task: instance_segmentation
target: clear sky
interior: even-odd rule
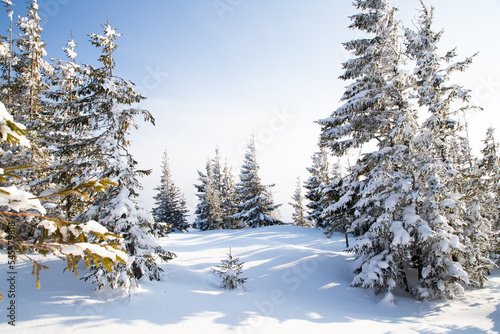
[[[152,175],[141,180],[145,188],[140,197],[150,209],[153,205],[154,188],[158,185],[163,150],[168,151],[174,182],[185,192],[192,219],[197,200],[193,184],[198,182],[196,170],[203,170],[207,159],[213,157],[217,145],[232,167],[236,182],[248,139],[252,132],[256,138],[261,177],[266,185],[275,183],[275,201],[282,204],[282,218],[289,221],[292,210],[289,205],[299,174],[303,182],[309,176],[305,168],[311,164],[310,157],[316,149],[319,128],[313,121],[329,116],[336,107],[347,83],[337,79],[342,72],[341,63],[352,57],[342,49],[341,43],[356,38],[357,34],[347,28],[350,22],[348,16],[356,13],[350,1],[328,0],[301,1],[295,0],[151,0],[142,1],[105,0],[39,0],[40,12],[44,22],[44,36],[49,57],[65,57],[61,49],[72,35],[78,44],[79,62],[95,64],[99,52],[88,43],[88,33],[102,33],[101,25],[107,21],[123,35],[118,41],[116,75],[133,81],[148,99],[142,105],[156,117],[156,126],[140,123],[141,128],[133,133],[131,151],[141,168],[154,170]],[[488,126],[497,128],[500,139],[500,49],[498,41],[500,30],[500,0],[427,0],[426,4],[436,6],[436,27],[445,30],[440,50],[444,53],[455,46],[461,58],[480,52],[470,70],[456,77],[457,82],[473,90],[474,103],[483,107],[485,111],[467,115],[471,141],[477,153]],[[417,0],[395,0],[394,4],[401,8],[397,17],[410,27],[420,5]],[[14,0],[15,17],[25,14],[25,1]],[[0,34],[6,34],[7,15],[0,19]]]

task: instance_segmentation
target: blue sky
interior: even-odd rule
[[[342,73],[341,63],[351,57],[341,48],[341,43],[356,38],[357,34],[347,28],[350,16],[356,12],[350,1],[324,0],[306,1],[288,0],[150,0],[139,2],[111,0],[39,0],[40,12],[44,21],[44,36],[49,57],[65,57],[61,49],[72,34],[78,44],[79,62],[95,63],[99,52],[88,44],[88,33],[102,33],[101,25],[107,21],[123,35],[118,41],[116,75],[132,80],[147,99],[142,106],[151,111],[156,119],[156,126],[142,123],[139,131],[133,133],[132,153],[142,168],[155,170],[151,176],[143,179],[144,190],[140,197],[149,207],[153,206],[154,187],[159,183],[162,152],[167,148],[174,180],[185,193],[189,207],[193,209],[197,202],[193,185],[197,180],[197,169],[203,170],[207,158],[212,158],[216,145],[228,160],[237,179],[249,135],[253,133],[256,138],[262,180],[267,184],[275,183],[275,201],[284,204],[281,210],[284,219],[288,220],[291,214],[290,202],[299,174],[304,181],[309,175],[305,170],[316,147],[319,128],[313,121],[329,116],[336,107],[347,83],[336,78]],[[500,127],[500,73],[498,37],[499,32],[500,0],[427,0],[427,4],[436,6],[436,27],[446,30],[441,45],[442,53],[455,46],[461,58],[480,52],[470,70],[456,77],[457,81],[473,91],[474,102],[483,107],[485,111],[467,116],[473,146],[479,147],[488,126]],[[395,0],[400,9],[399,16],[408,27],[420,3],[416,0]],[[24,14],[25,1],[15,1],[15,16]],[[1,35],[6,29],[6,16],[0,20]]]

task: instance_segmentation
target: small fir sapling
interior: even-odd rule
[[[234,289],[243,284],[248,278],[238,277],[242,272],[242,267],[245,262],[240,262],[239,257],[233,258],[231,252],[231,248],[229,248],[228,258],[224,260],[221,260],[221,265],[214,268],[212,270],[219,275],[222,279],[221,287],[230,290]]]

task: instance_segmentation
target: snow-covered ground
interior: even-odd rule
[[[0,288],[5,298],[0,304],[0,333],[249,333],[469,333],[497,333],[500,329],[500,273],[495,271],[485,289],[467,291],[465,297],[437,302],[418,302],[404,295],[396,295],[395,304],[384,304],[381,296],[374,296],[372,292],[348,286],[352,278],[352,256],[343,252],[345,244],[342,236],[326,239],[320,231],[293,226],[275,226],[266,228],[231,231],[225,230],[174,234],[160,242],[167,249],[176,253],[179,257],[164,266],[165,276],[162,282],[142,282],[142,287],[129,296],[119,291],[94,291],[93,286],[76,278],[70,273],[61,274],[63,262],[50,257],[42,261],[51,268],[41,274],[41,288],[37,291],[29,263],[16,264],[16,327],[8,326],[6,314],[8,305],[7,257],[4,252],[0,256]],[[245,262],[242,276],[249,278],[243,289],[225,291],[218,287],[220,279],[211,269],[227,256],[229,246],[234,256]]]

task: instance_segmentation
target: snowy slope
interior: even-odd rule
[[[161,240],[161,244],[178,255],[177,259],[164,265],[165,277],[163,282],[143,282],[142,287],[130,297],[119,291],[94,291],[92,285],[81,281],[69,273],[61,274],[63,262],[51,257],[43,261],[52,268],[42,273],[41,289],[37,291],[29,264],[17,263],[17,319],[15,327],[7,325],[6,310],[8,299],[6,295],[6,254],[0,254],[0,287],[5,296],[0,305],[0,333],[232,333],[388,333],[497,333],[500,329],[500,273],[495,271],[486,289],[467,292],[465,296],[452,301],[432,302],[418,302],[403,295],[396,295],[396,305],[387,305],[369,291],[348,287],[352,278],[350,255],[343,253],[344,242],[342,237],[327,239],[318,230],[287,226],[276,226],[264,228],[229,231],[191,232],[187,234],[174,234]],[[234,256],[245,262],[242,276],[249,277],[243,290],[225,291],[217,287],[221,279],[210,270],[227,256],[229,246]]]

